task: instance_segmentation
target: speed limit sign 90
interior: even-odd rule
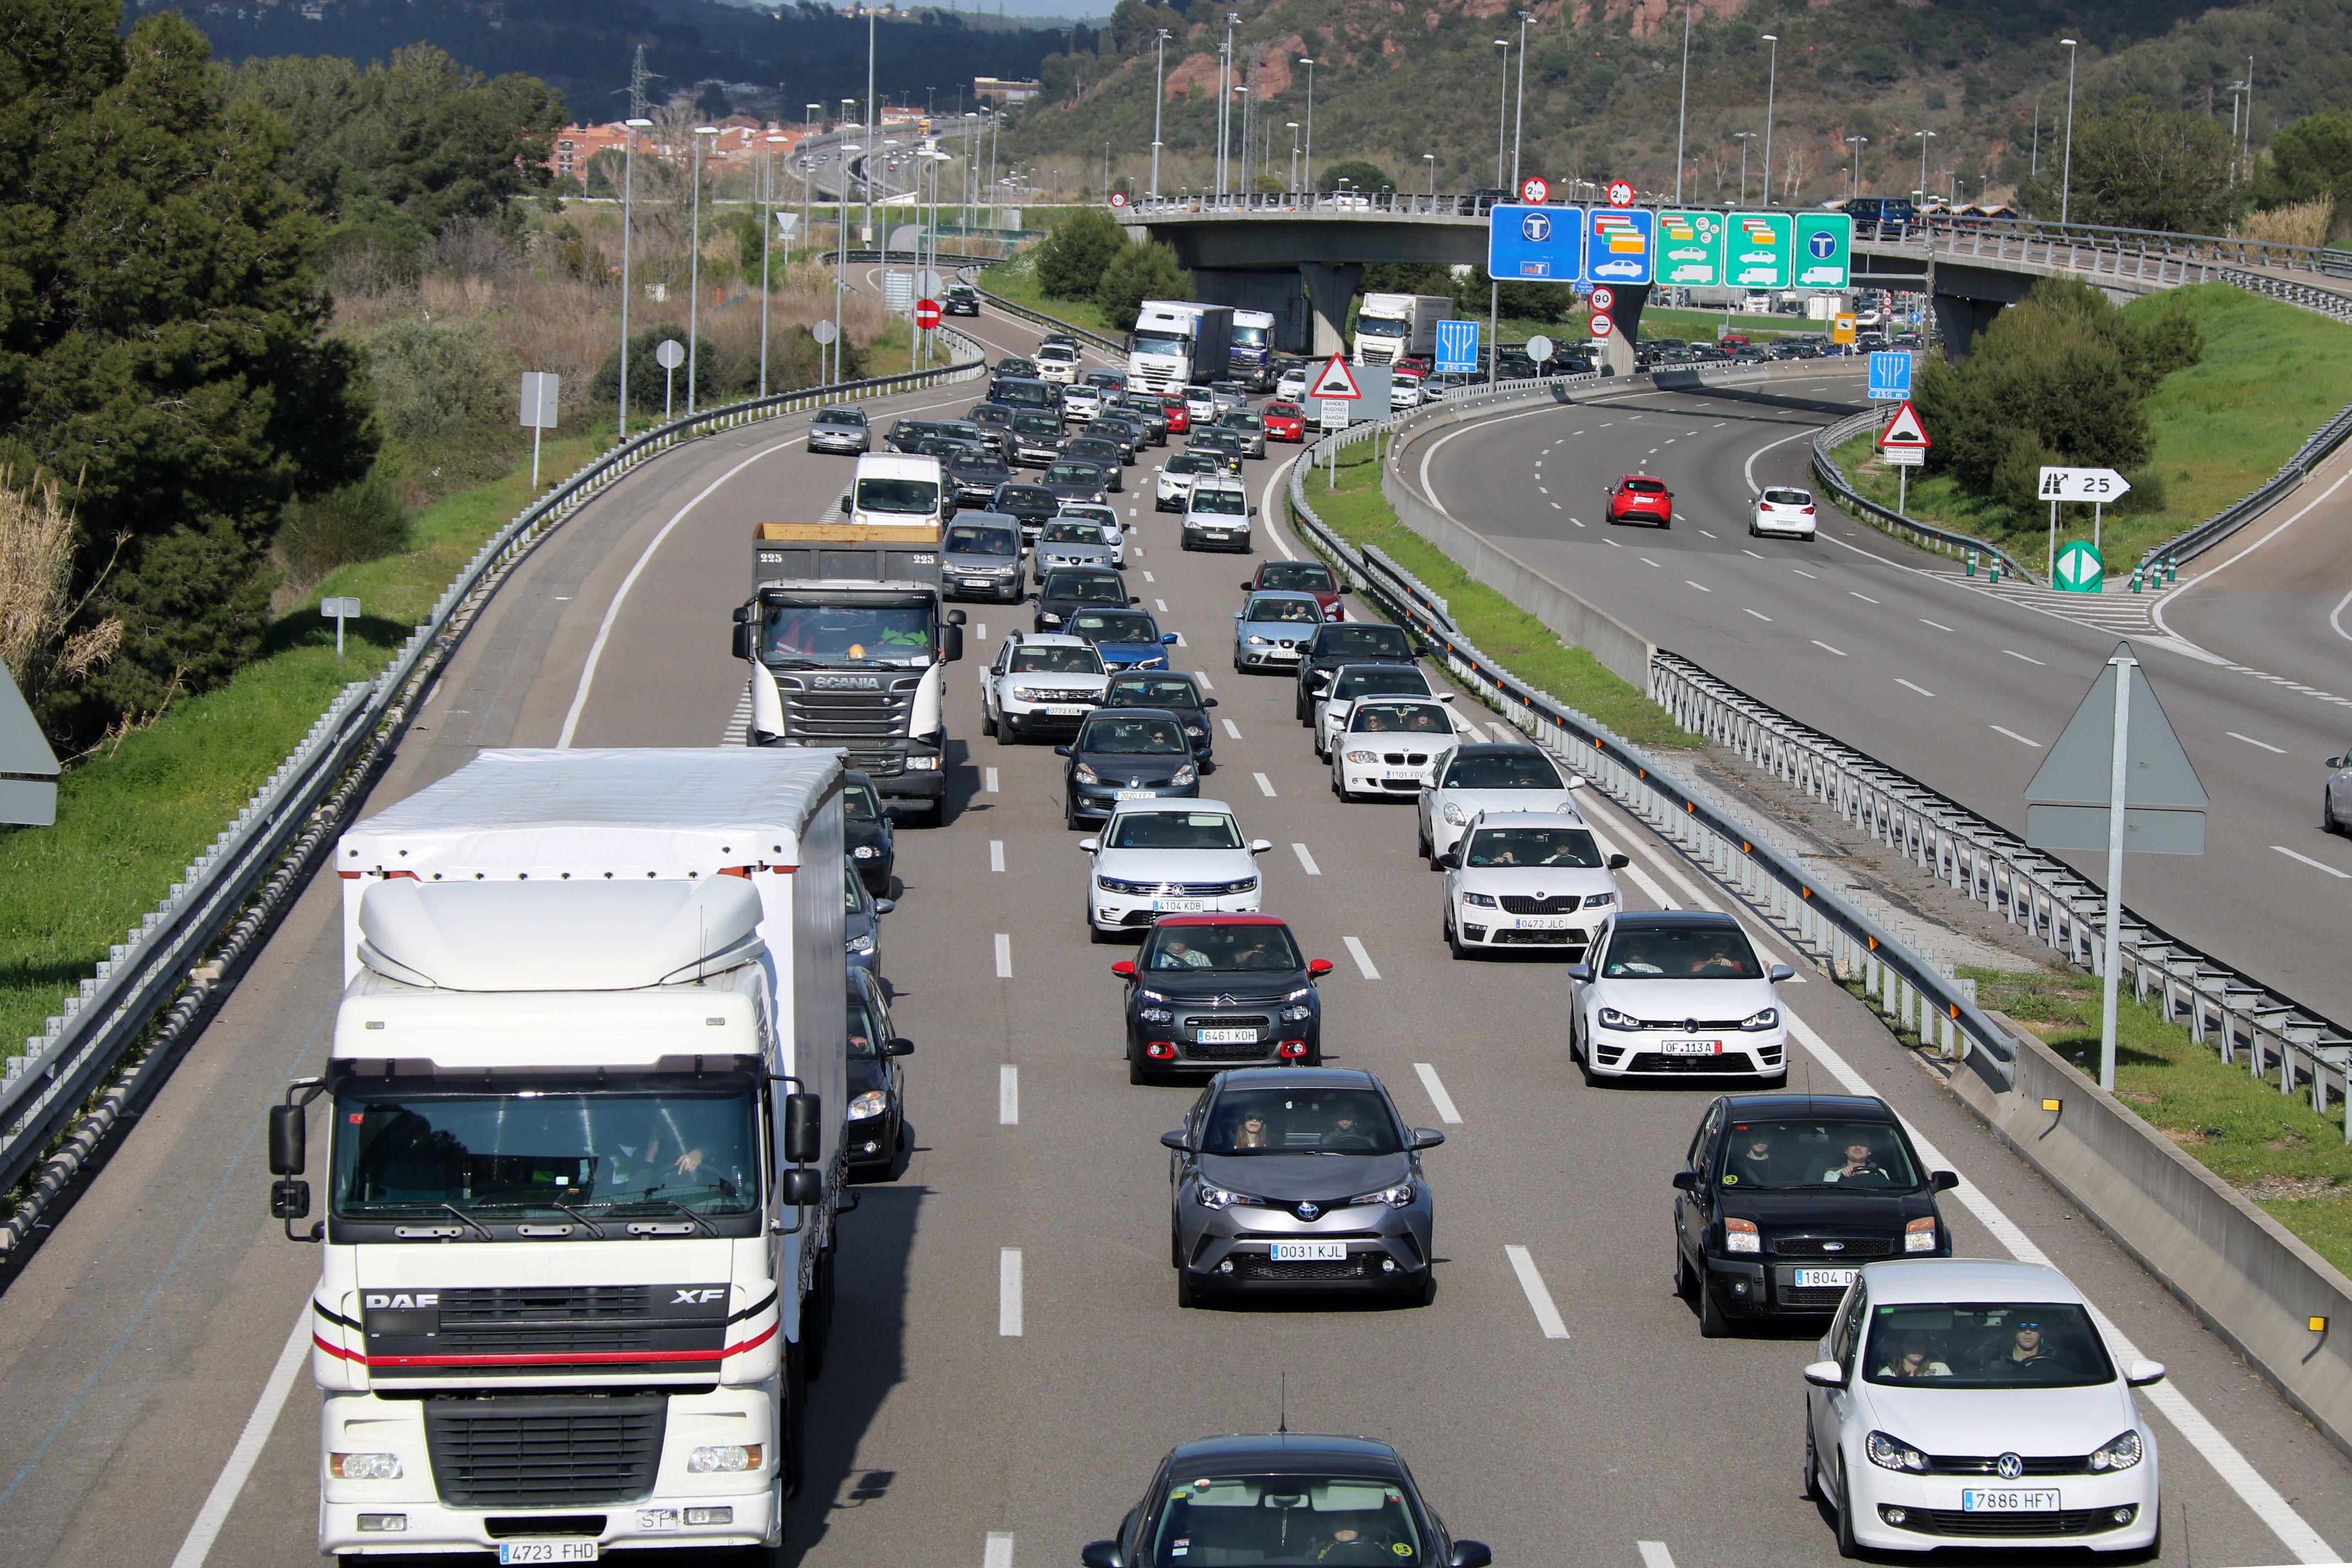
[[[1591,296],[1591,307],[1596,311],[1606,312],[1613,310],[1614,302],[1613,290],[1607,287],[1603,286],[1593,289]]]

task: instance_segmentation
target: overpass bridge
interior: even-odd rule
[[[1444,194],[1295,193],[1139,199],[1116,213],[1134,238],[1168,242],[1195,279],[1198,299],[1273,312],[1285,346],[1324,353],[1343,351],[1346,313],[1367,265],[1387,263],[1484,264],[1487,252],[1487,198]],[[2039,277],[2070,277],[2106,290],[2118,302],[2185,284],[2227,280],[2352,319],[2352,252],[2143,230],[1930,215],[1908,226],[1856,224],[1852,274],[1854,284],[1927,293],[1944,341],[1957,355],[2007,305],[2021,299]],[[1635,331],[1646,290],[1619,288],[1617,317],[1629,338]]]

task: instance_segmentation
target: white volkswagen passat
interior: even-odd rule
[[[1366,698],[1351,702],[1343,728],[1334,736],[1330,748],[1331,788],[1343,802],[1378,795],[1415,795],[1426,788],[1459,743],[1451,712],[1442,701],[1432,698]]]
[[[1864,1550],[1922,1552],[1952,1545],[2016,1548],[2071,1547],[2154,1555],[2161,1538],[2157,1437],[2139,1414],[2129,1390],[2161,1381],[2167,1369],[2149,1360],[2119,1369],[2084,1296],[2049,1265],[1964,1258],[1926,1258],[1871,1263],[1861,1268],[1804,1378],[1808,1384],[1805,1475],[1809,1492],[1834,1509],[1841,1554],[1853,1558]]]
[[[1569,792],[1583,785],[1581,777],[1563,777],[1556,763],[1540,749],[1525,743],[1490,744],[1481,742],[1461,745],[1419,801],[1419,853],[1437,870],[1439,858],[1454,847],[1470,822],[1481,813],[1538,812],[1580,816]]]
[[[1456,847],[1444,855],[1444,933],[1454,958],[1467,958],[1475,952],[1505,947],[1540,947],[1576,960],[1588,949],[1592,931],[1616,910],[1621,900],[1613,871],[1627,864],[1627,856],[1603,854],[1588,826],[1576,814],[1512,813],[1485,813],[1474,819]]]
[[[1228,805],[1217,800],[1156,799],[1118,803],[1099,836],[1080,841],[1079,847],[1091,857],[1087,924],[1097,942],[1118,931],[1146,930],[1163,913],[1257,912],[1261,906],[1261,880],[1255,858],[1272,848],[1271,840],[1245,840]]]
[[[1766,487],[1754,498],[1749,531],[1751,536],[1777,535],[1811,539],[1817,532],[1816,501],[1809,490],[1790,487]]]
[[[1787,1081],[1787,1026],[1772,986],[1794,974],[1787,965],[1765,966],[1740,925],[1728,914],[1690,910],[1621,912],[1598,930],[1585,962],[1571,966],[1570,1052],[1588,1083],[1633,1076],[1742,1075],[1777,1085]]]
[[[1351,704],[1359,698],[1375,696],[1421,697],[1450,701],[1454,693],[1437,694],[1425,672],[1415,665],[1403,664],[1345,665],[1338,668],[1316,701],[1312,721],[1315,751],[1318,758],[1328,758],[1333,739],[1346,723]]]

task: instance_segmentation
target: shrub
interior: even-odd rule
[[[354,484],[313,499],[289,503],[276,539],[276,553],[288,587],[307,589],[339,566],[398,553],[411,547],[410,519],[390,480],[378,469]]]
[[[1093,298],[1108,268],[1130,243],[1120,225],[1101,208],[1084,207],[1070,215],[1037,248],[1034,269],[1040,287],[1050,296],[1068,300]]]
[[[482,322],[442,323],[401,321],[384,327],[367,345],[368,367],[376,393],[376,421],[386,437],[402,486],[414,500],[442,493],[500,470],[511,458],[520,368],[511,354]]]
[[[1123,243],[1124,248],[1105,268],[1094,298],[1114,330],[1134,323],[1141,301],[1147,299],[1184,300],[1192,298],[1193,283],[1191,274],[1182,268],[1172,247],[1161,242],[1139,246]]]

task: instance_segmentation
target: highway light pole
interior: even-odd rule
[[[868,75],[867,91],[865,101],[866,114],[866,142],[865,172],[866,212],[865,227],[870,236],[875,226],[874,208],[875,175],[873,165],[877,123],[876,66],[876,8],[870,4],[866,7],[869,24]]]
[[[1228,195],[1232,171],[1230,145],[1232,125],[1231,95],[1234,75],[1234,28],[1239,18],[1236,13],[1227,13],[1224,17],[1226,27],[1220,55],[1220,79],[1216,173],[1219,197]]]
[[[1531,12],[1523,10],[1518,13],[1520,23],[1518,47],[1517,100],[1512,143],[1512,188],[1516,193],[1521,178],[1521,152],[1524,120],[1524,98],[1526,37],[1527,27],[1533,19]]]
[[[700,243],[699,209],[704,136],[716,137],[719,128],[712,126],[695,126],[692,161],[692,216],[689,233],[689,269],[688,415],[696,413],[696,370],[698,347],[698,269]]]
[[[1927,162],[1928,142],[1938,133],[1932,130],[1919,130],[1912,133],[1920,140],[1920,185],[1919,189],[1920,204],[1924,208],[1927,196]]]
[[[1304,162],[1304,177],[1306,184],[1299,188],[1303,191],[1312,187],[1312,131],[1314,106],[1314,68],[1317,62],[1313,58],[1301,58],[1298,62],[1307,68],[1307,114]]]
[[[763,177],[761,283],[761,335],[759,395],[765,398],[768,389],[770,280],[773,227],[773,162],[777,144],[788,140],[783,134],[771,132],[766,136],[767,151]]]
[[[847,180],[848,162],[845,149],[837,144],[835,151],[841,164],[841,182],[836,207],[836,268],[834,322],[835,335],[833,347],[834,369],[833,380],[842,380],[843,358],[843,339],[841,334],[847,246],[846,220]],[[843,121],[850,121],[856,102],[856,99],[843,99]]]
[[[1502,52],[1499,58],[1502,68],[1498,85],[1497,153],[1496,186],[1499,188],[1503,185],[1506,152],[1507,112],[1508,108],[1510,48],[1509,39],[1498,38],[1493,41]]]
[[[1157,31],[1156,48],[1154,127],[1153,132],[1150,195],[1156,200],[1160,195],[1160,182],[1162,118],[1164,100],[1164,47],[1171,35],[1168,29],[1160,27]]]
[[[1692,16],[1691,0],[1685,0],[1685,30],[1682,52],[1680,104],[1678,117],[1675,185],[1675,201],[1680,205],[1684,195],[1684,166],[1687,106],[1687,91]]]
[[[1774,101],[1777,80],[1777,36],[1766,34],[1760,37],[1770,46],[1768,68],[1768,102],[1763,151],[1765,190],[1762,205],[1771,206],[1772,169],[1771,144],[1774,113]]]
[[[1748,142],[1758,134],[1753,132],[1734,132],[1734,138],[1741,142],[1741,165],[1739,203],[1743,207],[1747,205],[1746,189],[1748,175]],[[1767,174],[1768,188],[1769,180],[1769,172],[1768,164]]]
[[[1435,153],[1423,153],[1424,161],[1428,167],[1429,193],[1433,204],[1435,180],[1434,174]]]
[[[1844,139],[1853,149],[1851,159],[1853,186],[1852,193],[1854,198],[1859,198],[1859,162],[1861,155],[1861,147],[1867,144],[1870,139],[1864,136],[1854,135]]]
[[[1295,194],[1299,191],[1299,121],[1286,122],[1286,127],[1294,132],[1289,185],[1289,189]]]
[[[2078,47],[2076,39],[2065,38],[2060,42],[2070,50],[2066,121],[2062,183],[2062,226],[2069,221],[2071,203],[2071,147]]]
[[[625,121],[625,172],[622,262],[618,409],[616,429],[618,438],[625,440],[628,406],[629,310],[632,289],[630,268],[634,156],[635,132],[651,125],[650,119],[632,118]]]

